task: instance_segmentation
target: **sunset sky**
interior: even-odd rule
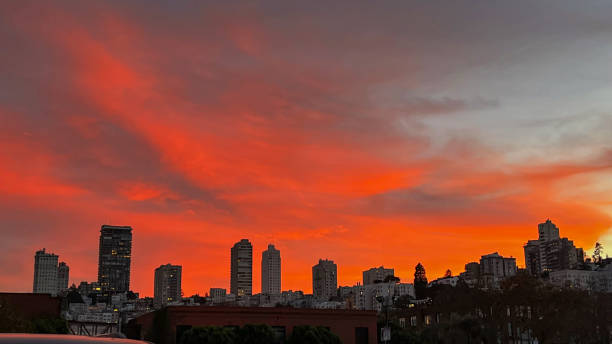
[[[458,275],[466,263],[496,250],[524,265],[522,244],[537,237],[537,224],[550,218],[567,238],[590,251],[598,239],[612,251],[612,1],[565,1],[442,1],[250,2],[246,5],[223,5],[218,1],[2,1],[0,9],[0,291],[32,291],[34,252],[45,247],[70,265],[70,282],[96,281],[99,230],[102,224],[133,226],[132,289],[144,295],[153,295],[153,268],[165,263],[182,264],[184,295],[205,294],[210,287],[229,288],[230,246],[245,237],[254,244],[253,290],[259,293],[261,251],[273,242],[282,254],[282,289],[312,291],[311,268],[321,258],[333,259],[338,265],[339,285],[351,285],[361,280],[361,271],[376,266],[393,267],[402,280],[412,282],[415,264],[422,262],[430,279],[440,277],[447,268]]]

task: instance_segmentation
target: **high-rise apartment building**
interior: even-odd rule
[[[279,250],[275,249],[274,245],[269,244],[267,250],[262,252],[261,289],[261,294],[278,295],[281,293],[281,259]]]
[[[162,265],[155,269],[154,282],[154,302],[156,306],[163,306],[176,301],[180,301],[182,297],[181,281],[182,277],[182,266],[167,264],[166,265]]]
[[[386,277],[390,276],[394,276],[394,268],[387,269],[383,267],[385,266],[381,266],[377,268],[372,268],[363,272],[363,285],[368,285],[373,284],[378,281],[379,282],[383,282]]]
[[[242,239],[233,246],[231,250],[231,268],[230,291],[233,294],[237,296],[243,296],[252,295],[252,246],[248,239]]]
[[[68,289],[69,279],[69,266],[64,262],[60,262],[57,269],[57,279],[58,283],[57,290],[59,291],[63,291]]]
[[[131,250],[132,246],[132,228],[129,226],[119,226],[103,225],[100,231],[99,250],[98,281],[103,293],[120,293],[129,291],[130,281]]]
[[[538,239],[540,242],[547,241],[555,240],[560,238],[559,228],[553,223],[552,223],[550,219],[547,219],[546,222],[538,224],[538,231],[539,237]]]
[[[315,298],[326,300],[335,295],[337,290],[337,265],[332,260],[320,259],[318,264],[313,266],[312,270],[313,286],[313,293]]]
[[[508,277],[513,276],[517,273],[516,259],[512,257],[508,258],[502,256],[495,252],[494,253],[482,256],[479,265],[480,269],[479,273],[480,281],[483,287],[488,288],[498,287],[500,281]]]
[[[538,225],[538,240],[529,240],[524,246],[525,262],[526,268],[530,274],[537,276],[547,271],[554,271],[577,268],[582,258],[580,256],[581,249],[574,246],[573,241],[566,238],[561,238],[559,232],[559,228],[547,218],[547,221]]]
[[[35,255],[34,270],[33,293],[42,293],[54,295],[57,295],[58,287],[58,256],[52,253],[47,253],[44,248],[41,250],[37,251]]]

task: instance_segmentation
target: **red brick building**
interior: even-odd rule
[[[52,296],[48,294],[30,293],[0,293],[0,307],[7,307],[11,309],[19,315],[27,319],[47,316],[52,317],[59,317],[61,310],[61,298]]]
[[[343,344],[377,344],[377,314],[373,311],[331,310],[280,308],[217,307],[195,306],[170,306],[160,311],[146,314],[130,321],[125,330],[130,338],[139,339],[153,339],[151,335],[156,334],[158,343],[175,344],[182,333],[192,327],[199,326],[210,326],[233,327],[251,324],[265,324],[271,326],[281,338],[287,338],[291,333],[294,327],[306,325],[327,327],[335,334],[339,336]]]

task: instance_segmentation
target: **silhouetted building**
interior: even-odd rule
[[[275,249],[274,245],[269,244],[267,250],[262,252],[262,265],[261,294],[278,295],[281,291],[281,259],[279,250]]]
[[[496,251],[494,253],[482,256],[479,265],[480,269],[479,273],[480,277],[481,285],[486,288],[494,288],[499,286],[499,282],[508,277],[513,276],[517,273],[516,259],[512,257],[506,258],[500,255]]]
[[[69,266],[64,262],[60,262],[58,266],[57,278],[58,284],[58,292],[63,291],[68,289],[69,279]]]
[[[34,269],[33,292],[36,293],[41,293],[50,294],[54,296],[57,295],[58,289],[58,256],[54,254],[45,252],[44,248],[36,252],[35,256]]]
[[[559,232],[559,228],[553,223],[552,223],[550,219],[547,219],[545,223],[538,224],[538,227],[539,241],[549,241],[557,239],[561,238],[560,237]]]
[[[79,293],[84,296],[88,296],[92,294],[96,294],[101,293],[101,288],[98,282],[93,282],[89,283],[85,281],[82,281],[77,288]]]
[[[538,276],[537,275],[541,274],[542,270],[541,266],[540,249],[540,240],[529,240],[524,246],[525,264],[526,270],[532,275]]]
[[[544,272],[546,272],[578,268],[583,258],[578,255],[583,255],[582,250],[575,247],[572,241],[566,238],[560,238],[558,227],[551,222],[549,218],[547,221],[538,225],[538,240],[529,240],[524,246],[525,262],[527,271],[533,275],[538,276]]]
[[[119,226],[103,225],[100,231],[99,250],[98,281],[101,288],[104,293],[120,293],[129,291],[130,281],[131,250],[132,244],[132,228],[129,226]]]
[[[387,269],[382,266],[370,269],[362,272],[363,281],[363,285],[373,284],[377,281],[379,282],[383,282],[387,276],[394,276],[394,268]]]
[[[43,318],[59,318],[61,313],[61,308],[62,298],[57,296],[45,295],[34,293],[8,293],[0,292],[0,309],[7,309],[14,313],[18,317],[22,317],[26,319]],[[5,325],[3,322],[0,325]]]
[[[373,311],[333,310],[311,309],[300,309],[285,307],[217,307],[195,306],[170,306],[165,309],[163,318],[156,312],[147,313],[129,321],[124,330],[128,338],[149,340],[156,343],[163,343],[172,344],[176,343],[183,333],[194,327],[218,326],[223,327],[236,327],[255,324],[264,324],[270,326],[276,335],[277,343],[286,343],[288,338],[297,326],[320,326],[325,327],[338,336],[341,343],[377,344],[377,314]],[[310,342],[305,337],[305,342]]]
[[[210,288],[209,295],[213,304],[219,304],[224,302],[226,297],[226,289],[222,288]]]
[[[163,306],[173,302],[180,301],[182,297],[181,289],[182,269],[180,265],[165,264],[155,269],[154,286],[154,302],[156,306]]]
[[[328,299],[337,294],[337,265],[332,260],[320,259],[318,264],[312,267],[313,283],[313,294],[315,298],[324,299]]]
[[[252,246],[248,239],[242,239],[233,246],[231,250],[231,270],[230,293],[231,293],[237,296],[245,296],[252,295]]]

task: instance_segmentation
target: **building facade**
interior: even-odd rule
[[[297,326],[320,326],[328,328],[331,332],[337,335],[342,343],[377,344],[377,317],[376,312],[370,311],[303,309],[272,307],[243,308],[233,307],[179,306],[169,306],[166,310],[166,316],[162,322],[156,319],[156,314],[152,312],[140,316],[132,320],[123,328],[128,338],[148,340],[152,342],[173,344],[177,342],[181,334],[193,327],[211,326],[230,327],[237,327],[252,324],[262,324],[269,325],[277,336],[277,342],[285,343]],[[158,334],[154,337],[149,335]]]
[[[383,266],[378,267],[370,269],[362,272],[363,281],[363,285],[373,284],[377,281],[382,283],[386,277],[390,276],[394,276],[394,269],[392,268],[388,269]]]
[[[502,256],[495,252],[494,253],[482,256],[479,265],[480,269],[479,273],[480,277],[480,285],[485,288],[495,288],[499,286],[499,282],[508,277],[513,276],[517,273],[516,259],[512,257],[508,258]]]
[[[165,264],[155,269],[154,284],[154,304],[157,306],[164,306],[173,302],[180,301],[182,297],[181,281],[182,277],[182,266],[177,265]]]
[[[252,246],[248,239],[243,239],[236,243],[231,249],[231,270],[230,289],[230,293],[239,297],[252,295]]]
[[[117,226],[103,225],[100,231],[99,250],[98,281],[103,293],[120,293],[129,291],[130,281],[131,256],[132,240],[132,228],[129,226]]]
[[[262,252],[261,285],[261,294],[278,295],[281,293],[281,259],[279,250],[275,249],[274,245],[270,244],[267,250]]]
[[[318,264],[312,267],[313,289],[313,294],[315,298],[322,299],[328,299],[337,294],[337,265],[332,260],[320,259]]]
[[[559,228],[547,218],[547,221],[538,225],[538,234],[539,236],[537,240],[529,240],[524,246],[525,262],[527,271],[534,276],[540,276],[542,273],[561,270],[575,269],[581,266],[583,261],[583,252],[581,248],[576,248],[571,240],[567,238],[561,238],[559,232]]]
[[[226,289],[222,288],[210,288],[209,292],[209,296],[213,304],[220,304],[224,302],[226,297]]]
[[[58,279],[58,288],[57,286],[58,292],[63,291],[68,289],[69,279],[69,266],[64,262],[60,262],[58,266],[57,281]]]
[[[58,289],[58,256],[52,253],[47,253],[44,248],[35,253],[34,269],[33,292],[38,293],[50,294],[54,296],[57,295]]]

